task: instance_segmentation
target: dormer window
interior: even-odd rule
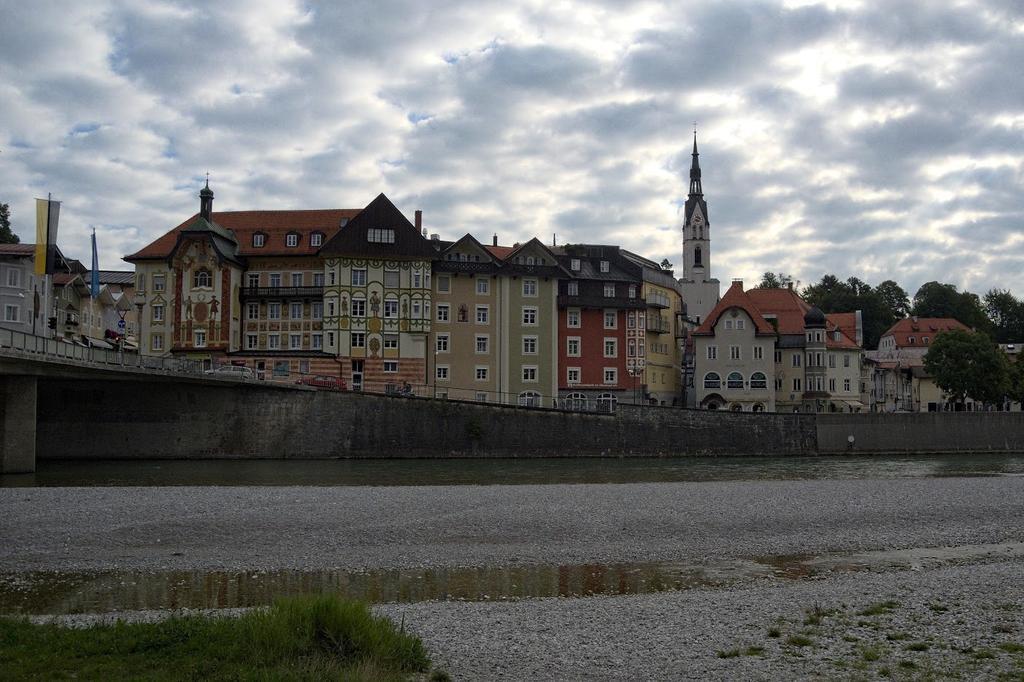
[[[291,232],[286,235],[286,247],[297,247],[299,243],[299,233]]]
[[[915,337],[913,336],[909,336],[908,339],[909,344],[911,344],[911,345],[915,343]]]
[[[264,246],[266,239],[266,235],[262,233],[254,233],[252,237],[252,246],[255,248],[260,248]]]
[[[571,271],[579,271],[581,267],[580,259],[573,258],[571,261]]]
[[[610,268],[609,261],[603,260],[600,263],[600,273],[608,273]]]
[[[310,236],[310,245],[314,247],[320,247],[323,243],[324,234],[320,232],[313,232]]]
[[[395,233],[393,229],[385,228],[370,228],[367,233],[367,241],[371,243],[378,243],[393,244],[395,241]]]
[[[535,258],[532,256],[527,256],[526,260],[527,266],[531,266],[535,264]]]

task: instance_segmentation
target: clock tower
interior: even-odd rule
[[[719,280],[711,278],[711,267],[710,223],[702,188],[701,173],[695,129],[690,174],[689,196],[685,204],[682,230],[683,261],[681,285],[688,318],[697,324],[703,321],[718,302],[720,297],[720,285]]]

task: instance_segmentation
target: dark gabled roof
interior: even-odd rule
[[[606,281],[620,281],[634,283],[642,283],[643,266],[632,260],[625,257],[618,246],[586,244],[572,244],[555,249],[559,261],[567,271],[569,277],[576,279],[588,279]],[[605,273],[600,271],[600,261],[609,261],[609,272]],[[580,269],[576,271],[571,269],[571,262],[574,258],[580,261]]]
[[[483,245],[468,233],[455,242],[445,242],[437,257],[440,258],[434,264],[434,271],[447,272],[496,273],[501,268],[502,262],[492,251]],[[464,255],[468,258],[463,260],[458,257]],[[435,247],[442,242],[435,241]]]
[[[206,238],[210,240],[219,257],[240,265],[243,264],[238,255],[238,243],[231,231],[201,216],[197,216],[177,232],[177,240],[169,256],[172,257],[182,243],[190,238]]]
[[[109,271],[99,270],[99,280],[100,284],[131,285],[135,283],[135,273],[132,271]],[[90,280],[91,276],[91,271],[84,274],[85,280]]]
[[[439,255],[429,240],[423,237],[414,226],[394,205],[382,192],[323,245],[320,251],[322,256],[339,256],[390,259],[417,259],[436,260]],[[368,241],[368,233],[371,228],[394,229],[395,243],[377,243]]]
[[[502,272],[510,274],[524,274],[548,277],[567,278],[571,277],[570,273],[559,263],[556,255],[538,239],[534,237],[526,242],[514,247],[502,257],[503,261]],[[528,249],[540,249],[545,259],[545,264],[528,265],[520,256]],[[493,254],[498,255],[500,247],[486,247]]]

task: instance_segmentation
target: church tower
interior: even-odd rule
[[[691,165],[689,195],[685,204],[682,230],[683,234],[683,258],[682,277],[680,281],[688,318],[698,324],[703,321],[720,299],[720,285],[719,280],[711,278],[711,259],[710,226],[707,208],[702,189],[701,174],[695,129]]]

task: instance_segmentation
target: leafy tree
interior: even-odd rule
[[[1018,360],[1009,363],[1009,389],[1006,393],[1010,399],[1017,402],[1024,403],[1024,361]]]
[[[1011,389],[1011,368],[1005,355],[984,333],[954,330],[937,334],[924,358],[924,368],[934,379],[937,385],[956,402],[963,402],[967,396],[983,403],[1000,403]]]
[[[984,309],[991,324],[993,335],[998,342],[1005,343],[1019,342],[1024,340],[1024,301],[1019,300],[1008,290],[991,289],[984,297]]]
[[[991,326],[980,299],[977,295],[966,291],[960,293],[955,285],[933,281],[923,284],[914,297],[913,314],[920,317],[953,318],[970,327],[987,332]]]
[[[826,313],[852,312],[861,309],[865,348],[875,348],[881,336],[897,319],[881,295],[869,285],[855,277],[843,281],[834,275],[826,274],[818,284],[810,285],[803,290],[802,296],[809,304],[817,306]]]
[[[909,315],[911,308],[909,298],[905,290],[893,280],[886,280],[875,287],[875,291],[889,312],[892,316],[894,320],[905,318]]]
[[[756,288],[785,288],[791,284],[796,285],[800,284],[792,276],[781,272],[776,273],[772,272],[764,272],[762,277]]]
[[[8,204],[4,203],[0,205],[0,243],[12,244],[16,244],[20,242],[20,238],[12,231],[10,224],[10,212]]]
[[[660,267],[665,270],[671,270],[673,266],[673,264],[666,258],[660,263]]]

